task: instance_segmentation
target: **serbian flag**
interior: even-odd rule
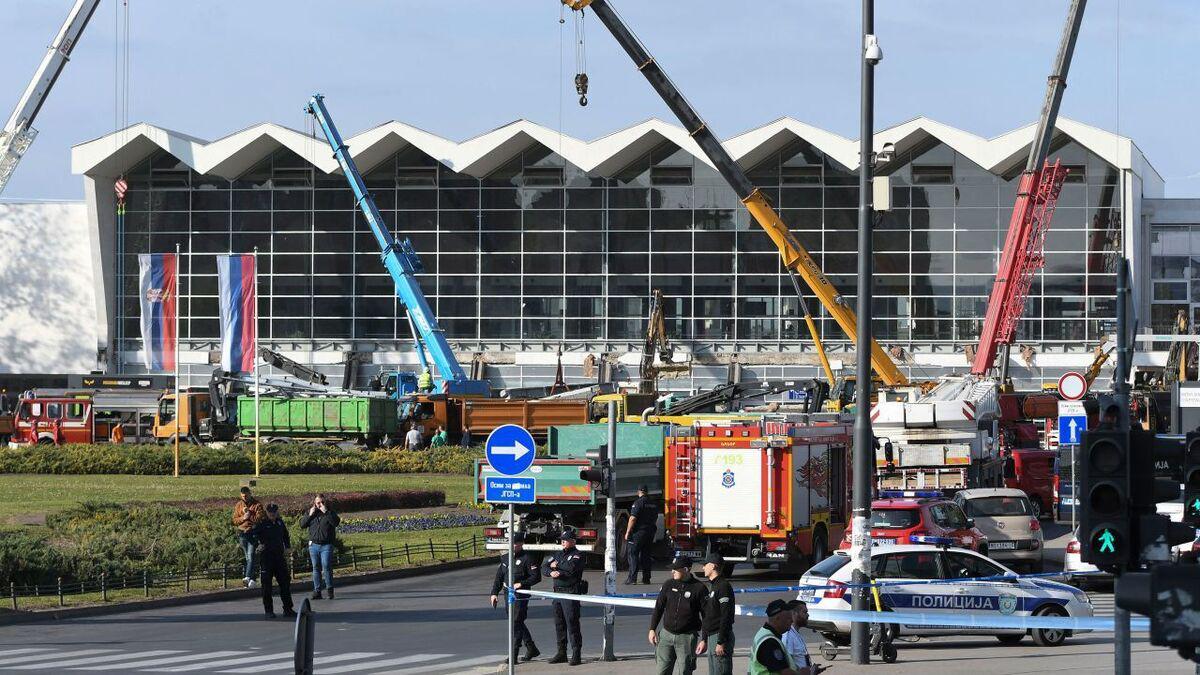
[[[176,320],[178,307],[177,298],[177,255],[173,253],[157,254],[139,254],[139,276],[141,327],[144,349],[144,365],[149,372],[173,371],[176,364]]]
[[[257,318],[256,275],[255,256],[247,254],[217,256],[221,340],[221,366],[223,370],[234,372],[251,372],[254,368]]]

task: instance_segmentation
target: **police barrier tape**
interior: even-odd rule
[[[1087,631],[1110,632],[1114,630],[1113,617],[1022,616],[979,614],[909,612],[883,612],[848,610],[826,610],[809,608],[809,621],[828,622],[879,623],[962,629],[1058,629],[1082,632]],[[615,596],[579,595],[542,591],[519,589],[517,593],[550,600],[572,600],[584,603],[653,609],[655,600]],[[737,616],[765,616],[765,606],[735,605]],[[1149,619],[1134,616],[1131,620],[1131,630],[1145,632],[1150,630]]]
[[[1049,579],[1057,577],[1091,576],[1108,574],[1100,571],[1083,571],[1079,572],[1058,572],[1036,573],[1021,575],[1012,574],[948,579],[922,579],[883,581],[861,584],[843,583],[824,585],[799,585],[733,589],[735,593],[768,593],[797,592],[803,590],[825,590],[837,588],[844,589],[869,588],[873,586],[879,588],[898,585],[911,586],[932,584],[998,581],[1009,581],[1021,579]],[[656,598],[658,593],[654,593],[620,594],[610,597],[633,598]]]

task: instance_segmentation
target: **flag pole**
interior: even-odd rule
[[[174,378],[175,418],[174,449],[174,477],[180,477],[180,433],[181,429],[180,418],[182,408],[180,396],[180,353],[179,348],[180,280],[180,244],[176,243],[174,302],[176,308],[175,315]]]
[[[258,318],[257,314],[258,302],[258,274],[257,261],[258,249],[256,245],[253,250],[254,270],[254,286],[255,290],[254,305],[254,372],[255,394],[255,477],[260,478],[260,394],[258,344]]]

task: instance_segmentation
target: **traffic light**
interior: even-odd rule
[[[1081,560],[1100,566],[1123,566],[1129,561],[1134,541],[1131,530],[1133,512],[1130,504],[1129,431],[1090,430],[1084,433],[1082,441],[1083,451],[1079,466],[1081,498],[1078,503]]]
[[[1200,566],[1172,564],[1155,566],[1151,571],[1128,573],[1120,576],[1116,583],[1115,602],[1117,606],[1128,611],[1146,616],[1150,619],[1151,628],[1150,635],[1151,644],[1176,648],[1185,659],[1197,660],[1196,648],[1200,646],[1200,624],[1192,619],[1195,609],[1195,598],[1200,597]]]
[[[602,445],[598,451],[590,451],[586,453],[587,458],[593,462],[592,468],[580,469],[580,479],[587,481],[595,485],[597,494],[607,496],[611,495],[613,476],[608,455],[607,445]]]
[[[1200,432],[1191,432],[1186,435],[1183,462],[1183,522],[1194,527],[1200,527]]]

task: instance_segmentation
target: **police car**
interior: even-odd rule
[[[973,628],[955,625],[954,616],[964,614],[988,614],[1020,616],[1092,617],[1093,608],[1086,593],[1069,585],[1042,579],[1005,579],[985,581],[960,581],[968,578],[1017,575],[1011,570],[973,551],[940,545],[944,542],[927,542],[911,545],[878,545],[872,551],[873,578],[882,582],[913,580],[919,583],[882,586],[880,592],[885,611],[910,612],[947,615],[945,626],[892,625],[893,634],[916,636],[961,635],[995,635],[1003,644],[1017,644],[1028,632],[1040,646],[1059,646],[1072,634],[1068,630],[1044,628],[1033,629]],[[820,590],[803,589],[797,596],[812,609],[843,611],[851,609],[851,568],[848,551],[839,552],[809,569],[800,580],[801,586],[829,586]],[[809,625],[834,643],[843,642],[850,629],[850,622],[810,620]]]

